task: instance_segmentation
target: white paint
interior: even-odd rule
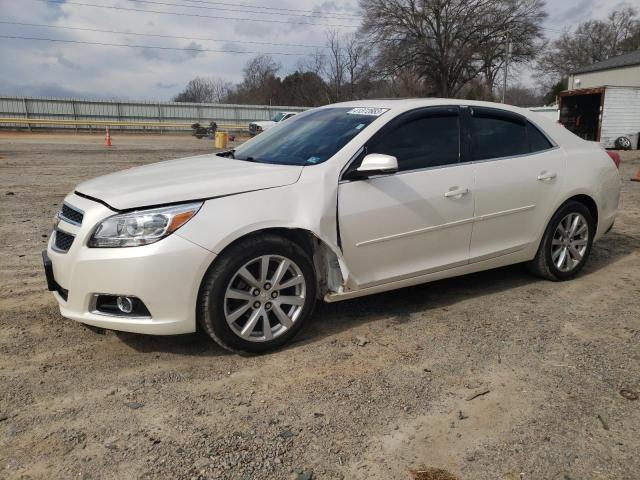
[[[168,238],[143,247],[90,249],[85,244],[96,224],[115,212],[99,203],[71,194],[65,200],[86,213],[81,228],[61,221],[60,228],[76,235],[72,249],[63,254],[48,248],[57,281],[70,292],[67,303],[57,296],[63,316],[104,328],[154,334],[174,334],[194,331],[198,288],[208,267],[228,245],[246,235],[273,227],[305,230],[312,233],[337,259],[345,282],[326,295],[326,301],[335,301],[533,259],[551,214],[568,198],[580,194],[592,197],[598,208],[597,239],[611,226],[616,215],[620,189],[619,172],[600,146],[582,140],[557,124],[525,109],[495,104],[460,100],[427,99],[349,102],[340,106],[389,108],[389,112],[375,119],[370,125],[326,162],[304,168],[255,164],[212,156],[165,162],[96,179],[78,187],[122,208],[138,207],[151,203],[191,200],[195,196],[212,197],[191,220]],[[393,174],[363,180],[339,182],[342,170],[376,132],[394,117],[414,108],[442,105],[461,105],[497,107],[526,116],[544,131],[559,146],[544,153]],[[93,292],[134,295],[145,301],[153,317],[148,320],[105,317],[87,311]],[[338,244],[338,211],[342,246]],[[452,189],[461,193],[445,197]]]

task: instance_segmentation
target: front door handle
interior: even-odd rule
[[[443,195],[447,198],[459,198],[468,193],[470,189],[466,188],[453,187]]]
[[[557,174],[554,172],[547,171],[543,171],[537,176],[537,180],[542,181],[547,181],[556,178]]]

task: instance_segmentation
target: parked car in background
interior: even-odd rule
[[[277,124],[286,120],[297,114],[299,112],[278,112],[273,116],[271,120],[267,121],[263,121],[253,122],[249,124],[249,132],[252,137],[267,130],[271,128]]]
[[[618,164],[597,144],[583,140],[558,124],[528,110],[497,104],[462,100],[418,99],[349,102],[308,110],[229,151],[132,168],[84,182],[66,197],[43,259],[49,288],[53,291],[64,316],[96,327],[150,334],[178,334],[194,332],[197,324],[220,345],[233,351],[262,352],[284,345],[304,326],[318,299],[333,302],[522,262],[537,275],[555,282],[572,278],[585,266],[593,242],[610,230],[616,217],[620,192]]]

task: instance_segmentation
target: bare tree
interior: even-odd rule
[[[525,32],[531,39],[542,38],[540,26],[546,15],[543,9],[545,0],[359,0],[364,16],[362,30],[378,49],[378,66],[392,77],[402,72],[410,72],[425,81],[426,93],[446,97],[456,96],[467,83],[483,72],[487,63],[483,56],[482,46],[491,45],[497,52],[510,36],[514,37],[512,41],[517,44]]]
[[[273,57],[266,55],[259,55],[249,60],[243,70],[244,76],[242,85],[245,89],[250,90],[258,89],[263,87],[268,77],[274,77],[281,68],[280,64],[274,61]]]
[[[228,81],[217,78],[211,78],[211,85],[212,101],[215,103],[221,103],[225,101],[234,89],[233,83]]]
[[[219,78],[196,77],[188,83],[184,90],[175,97],[173,101],[180,102],[209,103],[219,103],[225,100],[234,88],[232,83]]]
[[[342,46],[342,38],[340,34],[337,30],[331,30],[327,32],[327,52],[323,72],[329,88],[329,95],[331,102],[337,102],[342,100],[342,91],[347,63],[346,55]]]
[[[345,69],[347,78],[348,90],[348,99],[353,100],[357,98],[358,94],[357,90],[360,85],[366,81],[370,80],[371,75],[369,60],[369,50],[357,35],[353,34],[344,37]]]
[[[326,68],[327,55],[323,51],[322,49],[316,49],[314,52],[308,55],[299,61],[298,61],[296,70],[300,72],[310,72],[320,76],[322,75]]]
[[[553,41],[548,49],[540,59],[538,64],[539,70],[555,79],[566,76],[570,72],[578,68],[588,65],[628,52],[640,49],[640,20],[635,9],[628,7],[611,13],[606,20],[591,20],[578,25],[574,32],[566,31],[557,40]]]

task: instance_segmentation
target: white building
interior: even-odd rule
[[[639,50],[587,66],[571,72],[568,82],[568,90],[561,92],[559,99],[559,120],[565,127],[586,140],[599,141],[605,148],[639,148],[640,126],[640,50]]]
[[[625,54],[602,61],[576,70],[570,73],[567,88],[569,90],[584,88],[588,88],[599,87],[607,85],[640,87],[640,50]]]

